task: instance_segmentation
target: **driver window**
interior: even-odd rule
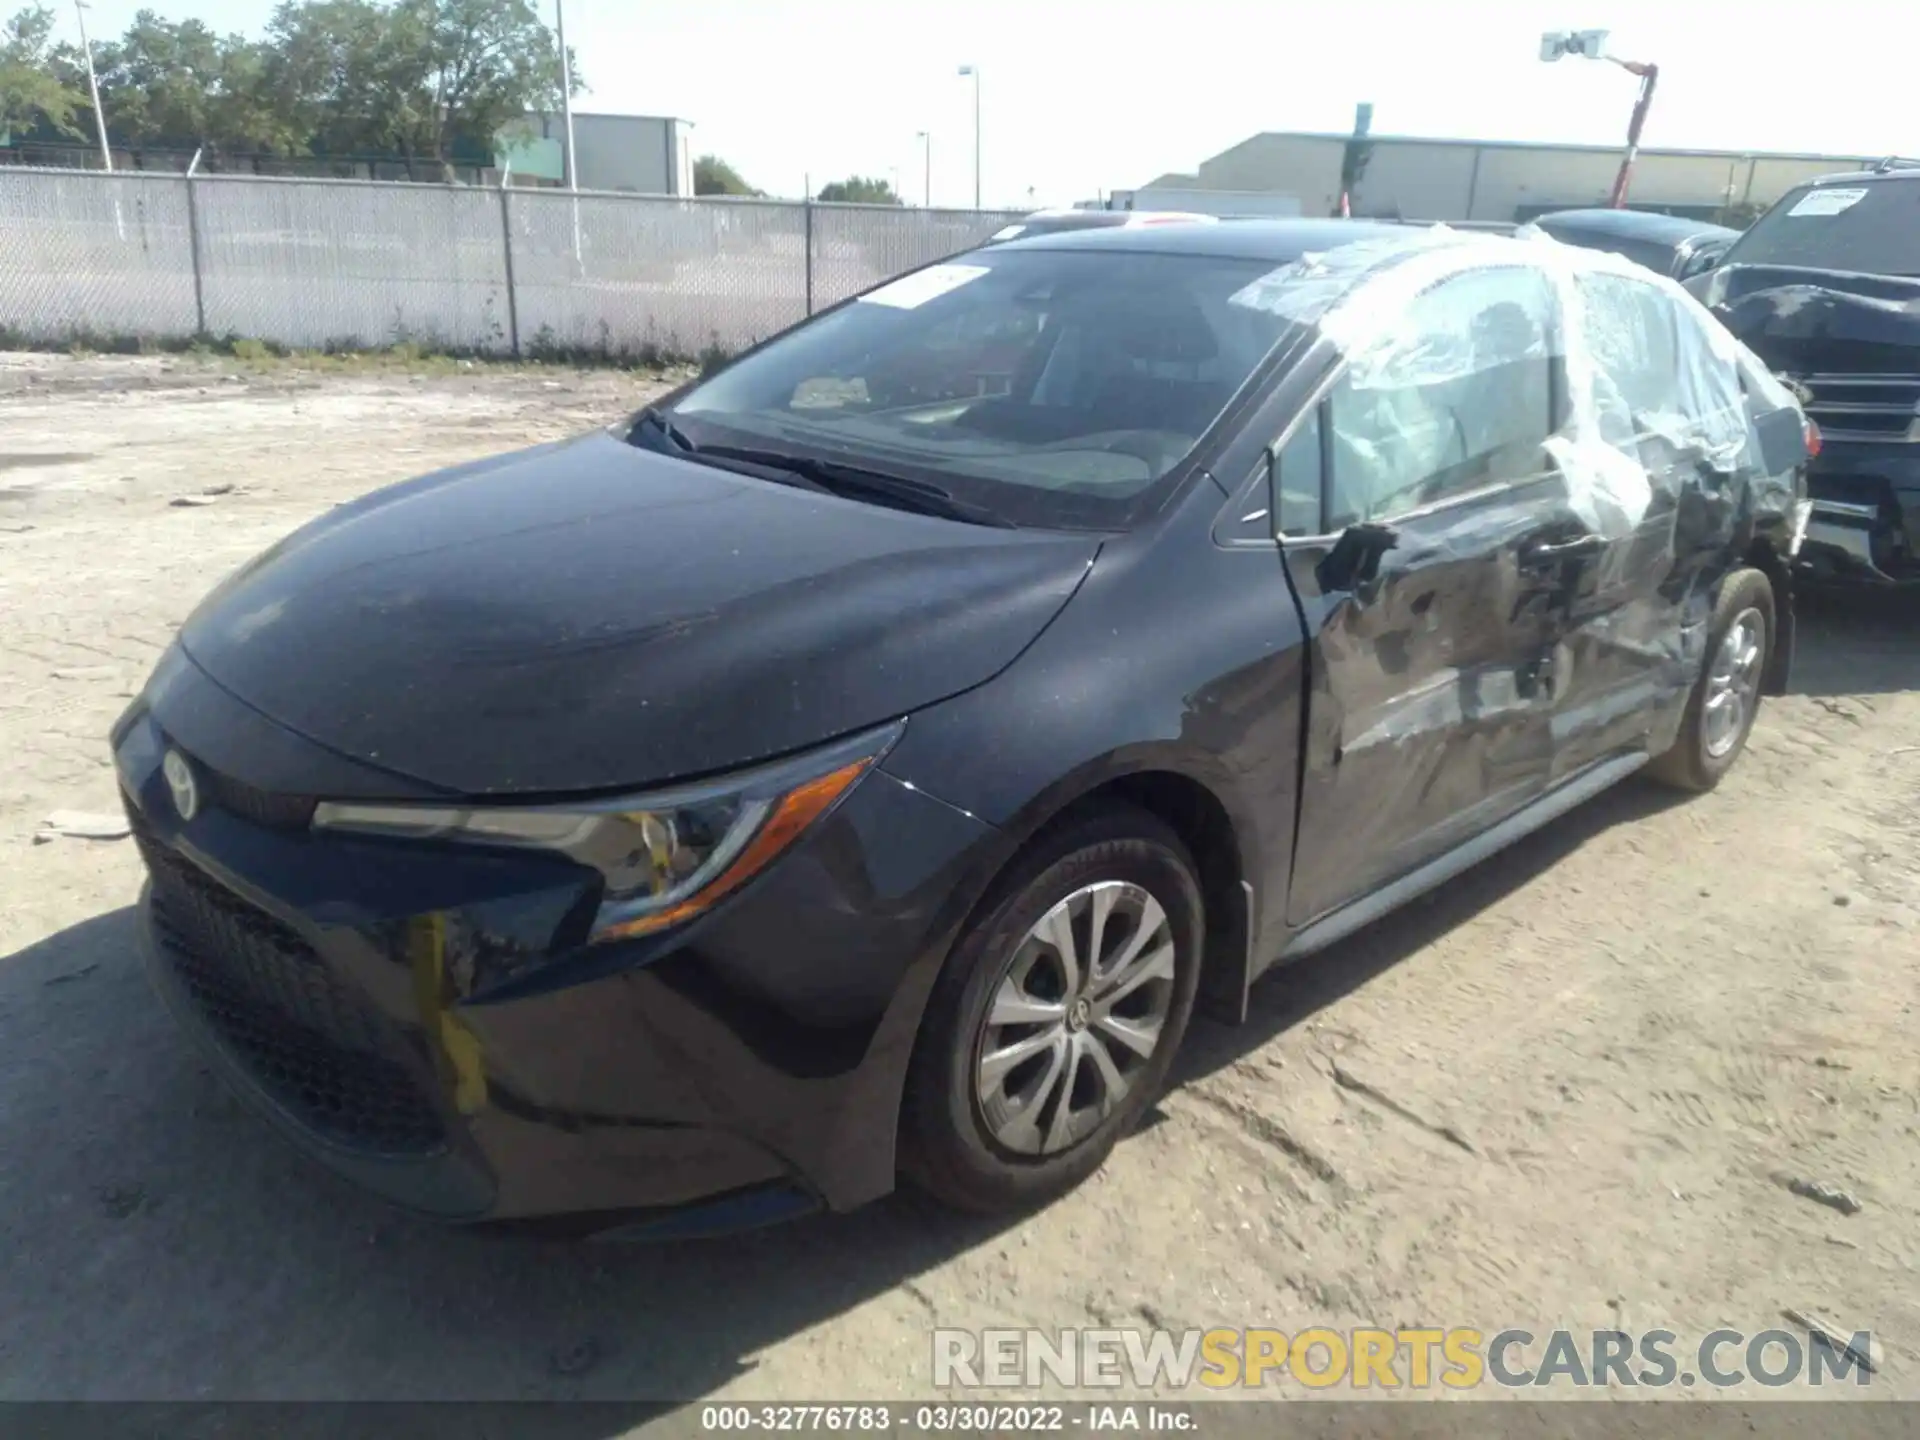
[[[1329,531],[1367,520],[1381,520],[1485,488],[1535,478],[1548,468],[1543,446],[1552,432],[1554,363],[1561,350],[1557,296],[1545,274],[1518,266],[1469,271],[1427,290],[1393,318],[1391,331],[1357,349],[1329,398]]]

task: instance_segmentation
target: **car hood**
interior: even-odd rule
[[[1706,274],[1697,290],[1720,320],[1774,370],[1790,374],[1902,374],[1920,372],[1920,279],[1783,266],[1735,264]]]
[[[180,633],[183,649],[218,684],[280,724],[356,760],[464,795],[558,793],[644,786],[743,765],[888,720],[982,683],[1011,662],[1066,604],[1099,549],[1094,536],[987,528],[840,499],[641,450],[607,432],[440,472],[336,508],[243,567],[203,602]]]

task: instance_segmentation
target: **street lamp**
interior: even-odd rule
[[[90,43],[85,24],[85,13],[89,6],[82,0],[75,0],[75,4],[92,106],[96,120],[97,132],[105,171],[112,172],[111,154],[106,127],[102,110]]]
[[[923,208],[931,208],[931,188],[930,131],[919,131],[915,137],[921,142],[923,153]]]
[[[1542,36],[1540,54],[1542,61],[1553,62],[1567,55],[1609,60],[1641,80],[1639,92],[1630,120],[1626,148],[1609,197],[1609,208],[1625,208],[1630,179],[1645,121],[1657,83],[1659,71],[1656,64],[1624,60],[1605,52],[1606,30],[1590,30],[1575,32],[1548,32]]]
[[[982,209],[981,172],[981,117],[980,94],[980,67],[970,64],[960,66],[958,72],[960,77],[971,77],[973,81],[974,121],[974,207],[976,211]]]

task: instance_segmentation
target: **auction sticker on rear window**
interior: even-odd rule
[[[913,309],[954,290],[988,273],[988,267],[950,264],[938,264],[915,272],[858,297],[862,302],[879,304],[902,309]]]
[[[1811,190],[1798,201],[1788,212],[1789,217],[1835,215],[1843,212],[1862,200],[1868,193],[1865,188],[1828,188]]]

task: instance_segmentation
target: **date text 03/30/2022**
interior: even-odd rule
[[[701,1432],[831,1432],[880,1433],[892,1431],[927,1433],[1087,1432],[1096,1433],[1139,1431],[1177,1433],[1194,1431],[1196,1419],[1184,1406],[1140,1403],[1057,1405],[958,1404],[885,1405],[881,1404],[813,1405],[795,1404],[749,1405],[707,1405],[700,1411]]]

